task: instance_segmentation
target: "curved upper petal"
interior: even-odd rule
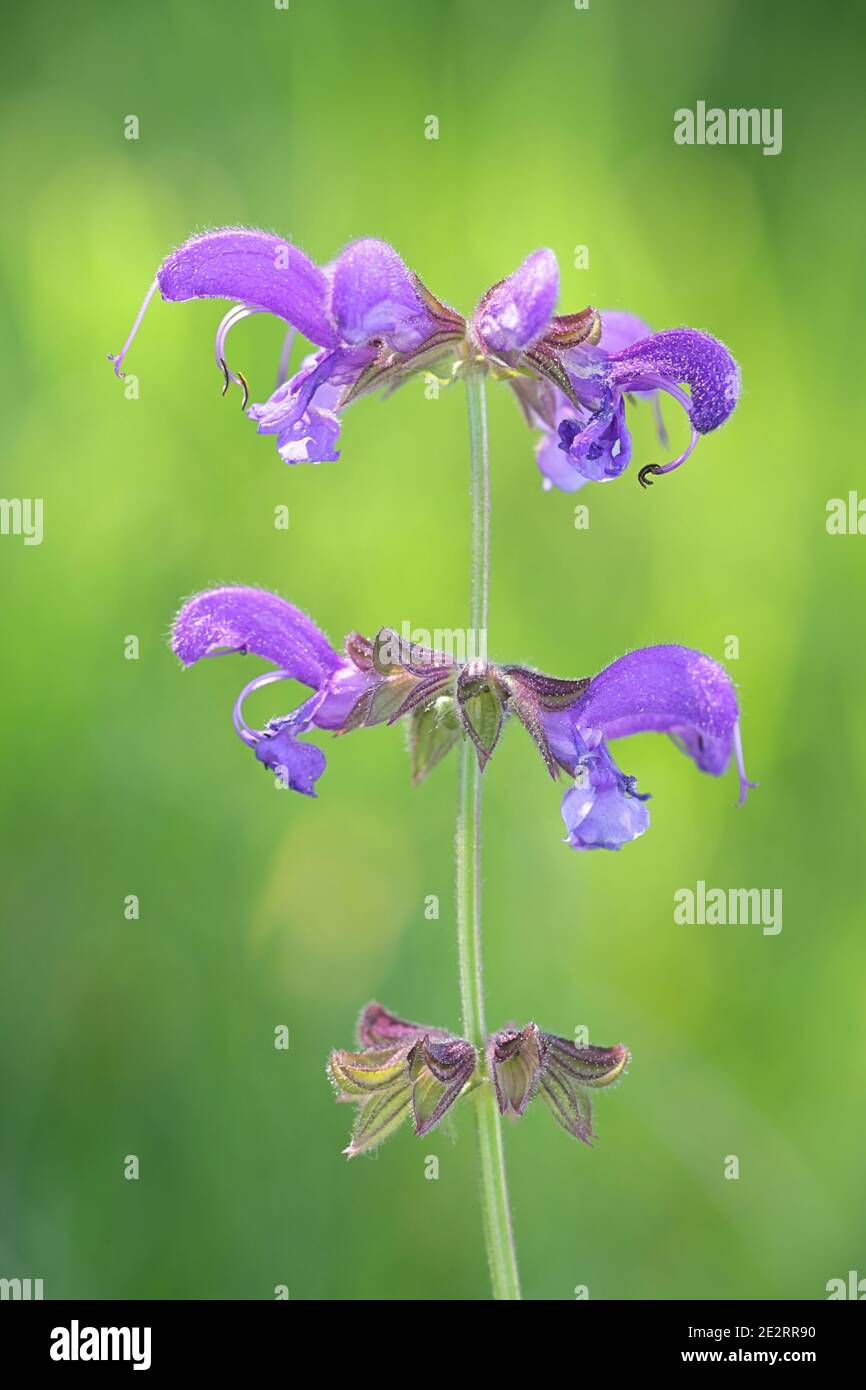
[[[638,341],[651,337],[653,330],[647,323],[636,316],[621,310],[600,311],[602,329],[598,347],[609,355],[619,352]],[[636,397],[655,396],[654,390],[638,391],[633,391]]]
[[[327,275],[294,245],[275,235],[245,228],[226,228],[192,237],[163,260],[156,277],[163,297],[177,302],[195,298],[217,298],[235,300],[281,317],[319,346],[335,346],[338,338],[328,307],[329,285]]]
[[[183,606],[175,621],[172,636],[172,648],[184,665],[189,666],[204,657],[218,654],[223,651],[251,652],[272,662],[289,676],[316,690],[345,663],[313,621],[297,608],[273,593],[248,587],[222,587],[198,594]]]
[[[724,668],[705,654],[685,647],[672,644],[639,649],[623,656],[594,677],[583,696],[568,711],[569,720],[581,731],[598,731],[603,737],[611,739],[646,731],[667,732],[673,736],[701,770],[718,775],[724,772],[734,748],[739,710],[733,683]]]
[[[397,351],[404,352],[418,347],[441,327],[418,287],[418,281],[389,243],[369,238],[350,243],[334,262],[331,275],[331,310],[341,338],[346,344],[359,345],[381,338]]]
[[[696,431],[706,433],[718,427],[728,418],[738,401],[740,384],[739,368],[725,345],[711,336],[689,328],[662,331],[611,354],[612,383],[624,391],[650,389],[658,385],[658,378],[690,388],[689,414]]]
[[[485,346],[494,352],[525,350],[542,336],[550,321],[557,301],[559,284],[558,265],[554,251],[540,248],[529,255],[512,274],[489,291],[478,306],[473,321],[474,330]]]

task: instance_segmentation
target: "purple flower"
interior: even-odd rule
[[[516,711],[532,735],[552,777],[563,770],[575,781],[563,797],[562,810],[569,845],[576,849],[617,849],[644,833],[650,823],[645,794],[637,792],[636,779],[621,772],[609,751],[609,740],[647,731],[667,733],[700,770],[719,777],[734,757],[738,767],[741,805],[749,787],[743,763],[738,705],[732,681],[722,667],[708,656],[680,645],[660,645],[629,652],[582,685],[575,697],[545,688],[549,679],[516,667],[504,668]]]
[[[652,401],[661,444],[668,445],[659,405],[659,392],[669,394],[683,406],[690,421],[691,437],[685,451],[667,463],[646,465],[638,472],[641,485],[648,486],[653,476],[671,472],[688,459],[699,437],[722,425],[738,403],[740,385],[737,365],[726,347],[710,335],[685,327],[655,334],[639,319],[617,311],[601,311],[596,335],[555,354],[567,375],[567,385],[548,371],[546,381],[516,385],[529,421],[543,430],[535,455],[546,486],[574,492],[588,481],[609,481],[621,475],[632,458],[632,440],[626,420],[626,401],[633,396],[646,396]]]
[[[205,658],[229,653],[252,654],[268,659],[276,668],[248,681],[235,703],[233,719],[236,732],[265,766],[277,772],[284,785],[306,795],[315,796],[314,785],[324,770],[327,761],[319,748],[299,739],[312,728],[338,730],[370,682],[355,664],[337,652],[313,622],[297,608],[273,594],[252,588],[225,587],[197,595],[183,607],[174,624],[172,647],[185,667]],[[252,691],[275,682],[289,679],[298,681],[316,692],[290,714],[271,720],[263,731],[250,728],[243,718],[243,702]]]
[[[721,426],[735,407],[739,393],[739,371],[727,348],[709,335],[687,328],[653,334],[641,320],[616,310],[599,314],[591,307],[575,315],[553,315],[558,289],[558,268],[553,251],[536,251],[512,275],[485,294],[469,326],[469,334],[482,353],[510,371],[510,381],[530,422],[543,430],[536,457],[546,485],[573,492],[587,481],[608,481],[622,474],[633,453],[624,404],[629,393],[652,396],[658,413],[658,391],[672,395],[685,409],[691,424],[691,440],[685,452],[665,465],[644,465],[638,479],[646,487],[652,475],[670,472],[687,459],[699,436]]]
[[[552,250],[533,251],[515,272],[486,291],[470,321],[433,296],[388,243],[368,238],[351,243],[329,264],[321,268],[285,239],[258,230],[228,228],[192,237],[162,262],[122,350],[110,357],[118,374],[147,307],[157,288],[167,301],[212,298],[234,301],[216,331],[215,355],[224,377],[224,393],[232,381],[243,388],[243,406],[262,434],[273,435],[280,455],[288,464],[336,460],[341,414],[358,396],[377,389],[393,390],[413,374],[447,365],[451,380],[469,365],[511,385],[530,424],[543,430],[537,459],[546,484],[571,492],[589,480],[610,480],[624,471],[632,453],[624,403],[632,395],[649,395],[657,405],[659,392],[669,393],[685,407],[693,430],[688,450],[667,464],[644,466],[639,480],[675,469],[690,453],[698,436],[719,427],[733,410],[740,390],[737,368],[726,348],[710,336],[688,328],[654,334],[639,320],[615,310],[601,316],[591,307],[573,315],[555,315],[559,270]],[[265,402],[248,406],[249,392],[244,375],[228,366],[225,347],[229,330],[242,319],[259,312],[270,312],[288,325],[275,391]],[[292,338],[296,330],[317,348],[290,378],[286,373]]]
[[[510,1026],[490,1036],[487,1043],[487,1065],[495,1090],[500,1113],[517,1120],[537,1093],[541,1096],[558,1122],[572,1135],[588,1145],[594,1136],[590,1100],[587,1090],[609,1086],[619,1079],[630,1059],[629,1049],[620,1044],[607,1048],[592,1045],[578,1046],[567,1039],[539,1031],[533,1022],[521,1030]]]
[[[720,665],[700,652],[674,645],[650,647],[627,654],[590,679],[561,680],[518,665],[494,665],[477,659],[461,665],[445,653],[409,642],[385,627],[371,640],[353,631],[339,653],[307,615],[276,595],[257,589],[228,587],[200,593],[183,606],[174,624],[172,646],[185,667],[223,653],[255,654],[274,666],[246,683],[234,706],[234,729],[263,765],[277,772],[283,784],[310,797],[327,761],[319,747],[301,740],[312,728],[343,734],[362,727],[407,720],[413,782],[421,781],[462,736],[471,739],[483,771],[492,756],[509,716],[514,714],[531,736],[552,777],[567,773],[572,783],[561,802],[568,843],[575,849],[617,849],[649,828],[647,796],[637,791],[635,779],[621,772],[609,750],[609,741],[637,732],[666,732],[703,772],[721,776],[734,756],[739,771],[741,803],[749,786],[743,764],[737,700],[731,680]],[[299,681],[315,692],[293,711],[271,719],[263,729],[253,729],[243,720],[243,701],[253,690],[285,680]]]
[[[349,1146],[343,1151],[350,1159],[388,1138],[411,1114],[415,1133],[420,1137],[433,1130],[460,1095],[475,1072],[478,1054],[469,1042],[442,1029],[430,1028],[397,1018],[376,1002],[364,1008],[358,1023],[359,1052],[333,1051],[327,1068],[339,1101],[357,1103],[358,1110]]]
[[[336,651],[312,620],[294,606],[268,591],[239,587],[225,587],[198,594],[183,606],[173,625],[172,648],[186,667],[203,658],[231,653],[260,655],[276,668],[255,677],[245,685],[233,706],[234,729],[263,765],[277,772],[284,786],[311,796],[327,762],[319,748],[300,739],[313,728],[339,733],[409,717],[414,781],[420,780],[456,741],[461,730],[452,699],[439,700],[446,686],[455,687],[457,669],[448,656],[404,641],[393,631],[383,628],[372,641],[350,632],[342,653]],[[271,719],[263,730],[249,727],[243,716],[243,705],[250,692],[283,680],[300,681],[315,693],[290,713]]]
[[[280,456],[288,463],[330,461],[339,457],[336,445],[339,434],[338,412],[363,392],[379,386],[395,387],[408,375],[438,359],[446,347],[464,338],[464,320],[433,297],[389,245],[369,238],[352,243],[329,265],[320,269],[294,245],[272,234],[241,228],[227,228],[191,238],[162,262],[122,351],[111,357],[118,374],[149,302],[157,288],[167,301],[214,298],[238,301],[219,322],[214,353],[225,378],[224,392],[232,380],[243,388],[244,409],[249,395],[245,378],[226,364],[226,341],[229,330],[248,315],[268,311],[288,324],[288,338],[282,354],[277,388],[265,403],[251,405],[247,412],[262,434],[274,435]],[[291,336],[296,330],[319,348],[290,379],[285,379]]]

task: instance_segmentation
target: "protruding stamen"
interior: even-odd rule
[[[691,427],[691,436],[688,446],[678,457],[663,465],[647,465],[639,470],[638,479],[644,489],[651,485],[650,477],[664,475],[680,467],[688,458],[696,445],[699,435],[691,417],[691,401],[689,396],[679,387],[673,383],[657,378],[649,378],[639,383],[639,389],[653,389],[666,392],[679,402],[688,415]],[[664,428],[656,396],[655,405],[662,443],[666,439],[666,435],[662,438],[661,432]]]
[[[662,467],[658,465],[647,465],[641,468],[638,473],[638,480],[642,488],[647,488],[652,485],[652,479],[650,475],[658,475],[664,473]]]
[[[115,375],[122,379],[125,375],[121,369],[125,357],[129,350],[151,300],[158,287],[158,280],[154,279],[144,299],[125,343],[120,351],[116,354],[108,354],[108,360],[112,362],[114,366]]]
[[[756,788],[757,784],[748,780],[745,770],[741,736],[739,725],[739,720],[734,724],[733,741],[738,772],[740,792],[738,802],[742,806],[746,800],[748,790]]]
[[[231,381],[243,388],[242,410],[245,410],[249,399],[249,390],[245,377],[238,371],[234,371],[228,367],[225,351],[225,344],[229,331],[243,319],[262,311],[242,304],[232,307],[219,323],[215,341],[215,358],[223,373],[224,379],[223,395],[225,395]]]
[[[288,378],[291,353],[296,333],[294,328],[290,327],[284,338],[279,358],[276,389],[283,385]]]
[[[688,446],[678,457],[664,465],[646,465],[639,470],[638,479],[641,486],[645,488],[651,485],[650,478],[654,476],[661,476],[669,473],[680,467],[688,458],[692,452],[698,440],[698,432],[693,426],[690,440]]]
[[[242,710],[243,704],[248,695],[254,691],[281,680],[292,679],[287,671],[280,669],[263,673],[251,680],[241,691],[234,705],[232,717],[235,730],[241,739],[251,747],[255,747],[266,735],[263,731],[251,728],[244,720]]]
[[[658,393],[654,393],[652,399],[652,406],[657,435],[663,448],[667,448],[669,444],[669,437],[662,413],[660,399]]]

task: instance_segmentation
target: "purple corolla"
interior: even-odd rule
[[[653,646],[628,653],[591,678],[564,681],[516,664],[495,665],[478,660],[460,664],[444,653],[409,643],[385,627],[372,640],[352,632],[339,653],[309,617],[277,595],[252,588],[224,587],[199,594],[184,605],[174,624],[173,648],[184,665],[227,652],[252,653],[269,661],[273,668],[247,683],[233,708],[235,730],[261,763],[277,772],[283,784],[310,797],[327,761],[319,748],[301,737],[316,728],[342,735],[356,728],[407,720],[413,780],[419,782],[462,736],[471,739],[482,770],[492,756],[508,716],[515,715],[531,736],[552,778],[566,773],[571,783],[561,803],[568,844],[577,849],[616,849],[641,835],[650,825],[646,797],[614,761],[608,743],[630,734],[651,731],[668,733],[700,770],[720,776],[734,757],[739,773],[741,802],[748,786],[743,765],[737,698],[730,678],[718,663],[701,653],[679,645]],[[284,680],[298,681],[314,691],[296,710],[270,720],[264,729],[252,729],[243,718],[243,702],[252,690]]]
[[[542,430],[536,457],[546,486],[572,492],[588,481],[608,481],[619,476],[630,462],[632,449],[625,404],[634,395],[670,394],[684,407],[692,430],[688,447],[670,462],[641,467],[640,482],[673,470],[689,456],[698,437],[722,425],[738,403],[739,371],[727,348],[712,336],[686,327],[653,334],[644,322],[620,311],[599,313],[590,307],[574,314],[556,315],[560,273],[554,253],[544,248],[531,253],[513,274],[488,289],[469,320],[430,293],[389,244],[370,238],[351,243],[331,262],[321,268],[287,240],[259,230],[226,228],[192,237],[162,261],[124,347],[110,358],[118,375],[147,306],[157,290],[170,302],[209,297],[233,302],[216,332],[215,357],[224,377],[224,392],[232,381],[243,388],[243,406],[262,434],[273,435],[281,457],[290,464],[336,460],[342,411],[359,396],[380,388],[391,391],[413,374],[446,368],[450,380],[467,368],[482,369],[512,386],[529,425]],[[250,405],[246,378],[227,364],[226,341],[230,329],[250,314],[270,312],[288,326],[274,393],[264,402]],[[292,337],[296,331],[317,348],[292,376],[287,371]]]

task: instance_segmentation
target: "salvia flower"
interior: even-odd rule
[[[557,1121],[572,1135],[588,1145],[594,1138],[589,1090],[609,1086],[619,1079],[631,1058],[628,1049],[620,1044],[607,1048],[589,1045],[579,1046],[567,1039],[543,1032],[532,1022],[524,1028],[508,1027],[490,1036],[487,1043],[487,1066],[494,1085],[500,1113],[514,1119],[520,1118],[535,1095],[539,1095],[546,1103]]]
[[[343,1152],[351,1158],[379,1144],[411,1116],[415,1135],[424,1136],[437,1125],[468,1084],[476,1068],[477,1054],[471,1043],[444,1030],[412,1023],[393,1016],[379,1002],[367,1004],[358,1021],[359,1052],[333,1051],[327,1068],[339,1101],[356,1103],[358,1108],[350,1144]]]
[[[481,659],[459,664],[446,654],[408,642],[385,627],[372,640],[351,632],[339,653],[309,617],[277,595],[250,588],[226,587],[198,594],[183,607],[174,624],[173,648],[185,666],[225,652],[254,653],[274,666],[245,685],[234,706],[234,728],[262,764],[276,771],[285,785],[310,796],[326,764],[323,752],[300,737],[315,728],[343,735],[357,728],[407,721],[413,781],[420,782],[462,736],[471,739],[482,771],[494,752],[508,717],[514,715],[529,733],[552,778],[567,774],[571,783],[561,803],[568,843],[575,849],[615,849],[644,833],[650,823],[645,794],[638,792],[634,778],[620,771],[609,750],[609,741],[645,731],[667,732],[701,771],[721,776],[734,756],[739,770],[741,802],[748,786],[743,765],[736,694],[727,672],[707,655],[675,644],[631,651],[590,679],[564,680],[515,664],[493,665]],[[295,709],[270,720],[264,729],[250,728],[243,716],[244,699],[255,689],[289,679],[301,682],[314,692]]]
[[[313,728],[339,730],[371,682],[352,661],[336,652],[312,620],[288,602],[266,591],[240,587],[224,587],[198,595],[185,605],[175,621],[171,645],[184,666],[227,652],[247,654],[251,652],[272,662],[273,668],[247,683],[235,703],[233,718],[235,730],[263,765],[277,772],[286,787],[314,797],[314,785],[326,766],[325,756],[318,747],[299,738]],[[250,729],[243,717],[244,699],[257,688],[290,678],[312,689],[314,694],[291,713],[270,722],[265,730]]]
[[[617,849],[649,828],[647,796],[638,792],[634,778],[621,772],[609,751],[609,741],[644,732],[665,732],[702,772],[720,777],[734,758],[738,772],[740,805],[750,786],[744,766],[737,699],[733,684],[722,666],[703,653],[669,643],[635,650],[616,660],[585,684],[576,699],[567,702],[544,691],[545,679],[518,669],[510,678],[520,686],[528,681],[531,694],[520,693],[528,707],[525,720],[552,775],[562,769],[574,779],[561,804],[569,845],[579,849]]]
[[[529,424],[542,430],[536,458],[546,486],[572,491],[589,481],[608,481],[622,474],[632,455],[625,403],[633,395],[670,394],[685,408],[692,435],[687,449],[668,463],[644,465],[638,476],[643,483],[682,464],[698,438],[726,421],[739,397],[739,370],[727,349],[713,337],[686,327],[653,334],[642,321],[619,311],[555,314],[560,278],[555,254],[546,248],[532,252],[512,275],[490,287],[469,320],[433,295],[387,243],[370,238],[352,242],[334,260],[321,268],[287,240],[261,230],[225,228],[192,237],[162,261],[123,349],[109,356],[118,375],[147,307],[157,290],[169,302],[210,297],[233,302],[216,330],[215,357],[224,379],[224,394],[232,381],[243,388],[243,407],[262,433],[274,436],[279,455],[289,464],[336,460],[341,412],[360,396],[378,389],[392,390],[416,373],[450,368],[450,380],[468,366],[483,369],[512,386]],[[226,342],[230,329],[249,315],[270,312],[288,326],[274,393],[264,402],[250,405],[246,378],[228,366]],[[292,335],[297,331],[317,348],[291,377],[286,376]]]

